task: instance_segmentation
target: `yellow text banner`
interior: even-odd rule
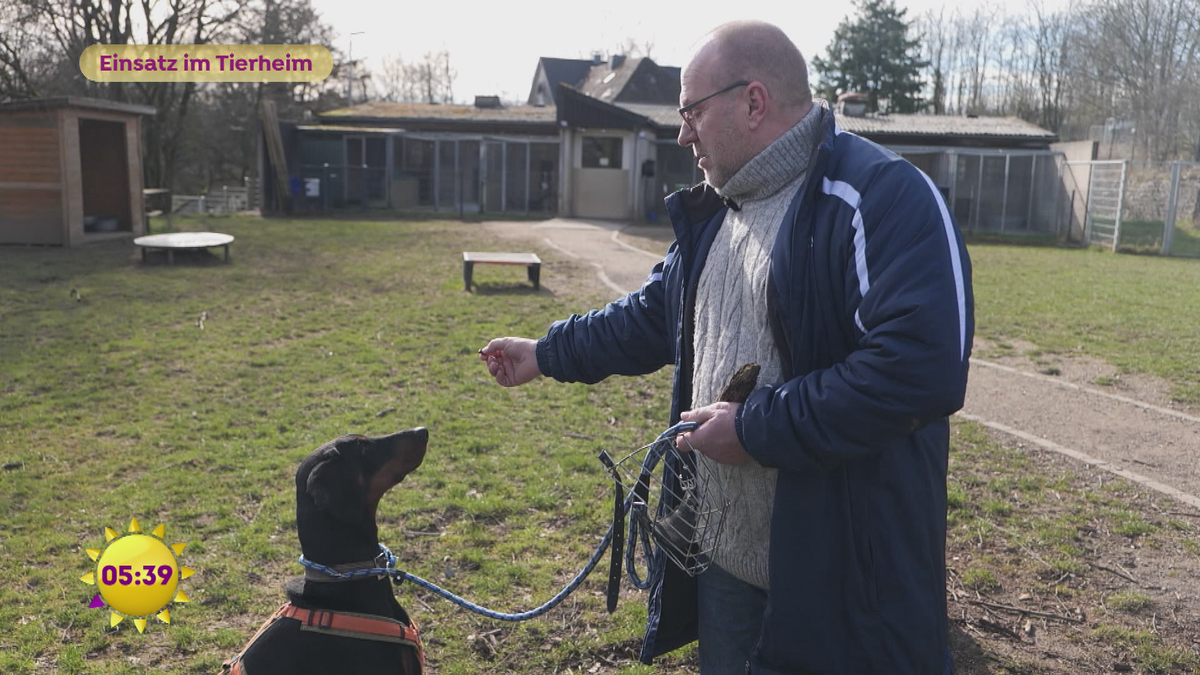
[[[205,45],[91,45],[80,56],[80,68],[85,77],[95,82],[318,82],[328,77],[333,69],[333,56],[326,47],[319,45]]]

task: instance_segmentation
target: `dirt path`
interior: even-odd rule
[[[579,289],[580,280],[555,273],[555,262],[567,262],[588,265],[596,272],[584,285],[596,287],[613,297],[635,290],[641,286],[653,266],[662,259],[666,248],[673,239],[667,227],[647,228],[633,228],[617,222],[556,219],[539,222],[487,222],[483,224],[490,231],[503,237],[523,241],[543,249],[541,255],[545,263],[541,282],[552,291],[562,290],[568,294]],[[661,244],[662,253],[654,253],[647,243],[653,244],[664,237],[668,237]],[[651,234],[655,239],[625,235],[622,230]],[[574,265],[564,268],[574,273]]]
[[[1002,351],[978,339],[962,416],[1046,449],[1061,452],[1173,496],[1195,508],[1200,508],[1200,466],[1194,454],[1200,447],[1200,412],[1170,402],[1168,385],[1149,376],[1120,374],[1114,367],[1094,359],[1053,355],[1043,356],[1028,347]]]
[[[1200,464],[1193,453],[1200,448],[1200,410],[1184,408],[1170,401],[1168,385],[1151,377],[1122,374],[1100,360],[1039,354],[1033,345],[1011,344],[998,345],[976,340],[964,417],[1044,449],[1055,451],[1115,473],[1200,508]],[[556,219],[540,222],[492,222],[483,224],[493,233],[537,247],[548,263],[542,282],[554,292],[607,291],[614,295],[637,289],[673,239],[669,226],[630,226],[615,222]],[[593,268],[595,277],[579,280],[577,271],[580,264]],[[574,263],[555,268],[555,261]]]

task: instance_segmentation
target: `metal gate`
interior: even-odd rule
[[[1122,217],[1126,185],[1127,162],[1122,160],[1111,161],[1067,162],[1070,166],[1086,165],[1089,169],[1088,187],[1085,199],[1085,207],[1084,242],[1090,245],[1103,245],[1116,252],[1120,241]]]

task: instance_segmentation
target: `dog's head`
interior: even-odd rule
[[[429,432],[424,428],[415,428],[386,436],[373,438],[354,435],[344,436],[323,445],[309,455],[301,464],[296,474],[297,528],[304,556],[309,560],[328,565],[370,560],[379,553],[375,516],[378,503],[384,494],[420,465],[426,452]]]

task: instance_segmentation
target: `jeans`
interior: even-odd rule
[[[763,614],[767,603],[767,592],[742,581],[715,565],[711,566],[698,576],[699,657],[701,675],[746,675],[750,656],[761,634]]]

